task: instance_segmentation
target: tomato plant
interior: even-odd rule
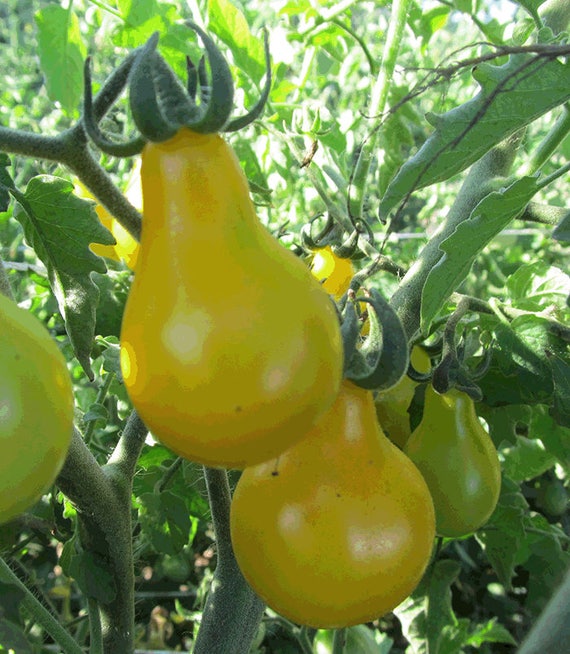
[[[563,581],[570,561],[569,466],[570,291],[567,192],[570,83],[567,0],[305,2],[205,0],[111,4],[4,0],[0,27],[2,125],[0,135],[0,290],[42,320],[65,357],[74,393],[73,438],[61,469],[48,454],[42,460],[52,471],[39,503],[4,488],[2,502],[24,503],[0,529],[0,650],[106,654],[160,651],[245,654],[352,654],[352,648],[387,653],[540,654],[565,642],[570,606]],[[441,534],[422,576],[434,530],[429,514],[398,498],[410,479],[410,428],[419,424],[424,474],[437,467],[444,491],[431,484]],[[49,436],[55,428],[49,394],[35,388],[54,369],[40,357],[27,367],[25,420]],[[9,483],[49,444],[22,430],[5,480]],[[301,508],[299,538],[277,521],[275,510],[296,500]],[[476,406],[460,412],[463,433],[448,411],[433,406],[468,391]],[[400,545],[426,521],[432,525],[403,551],[389,527],[401,512],[408,516]],[[120,241],[120,227],[139,256],[134,275]],[[459,438],[479,433],[483,422],[499,458],[501,479],[488,440]],[[237,486],[234,516],[244,511],[232,545],[231,492]],[[411,344],[429,346],[430,364],[423,369]],[[373,619],[355,627],[316,630],[301,623],[340,625]],[[376,395],[341,382],[341,369]],[[268,456],[277,475],[255,477]],[[227,466],[253,464],[240,473],[199,463]],[[378,475],[369,473],[365,433]],[[395,575],[379,564],[392,551]],[[417,374],[401,376],[410,354]],[[366,587],[363,570],[384,583]],[[128,293],[130,297],[121,344],[120,327]],[[333,489],[340,483],[351,491],[337,499]],[[74,187],[78,181],[89,189],[89,202]],[[137,163],[143,159],[144,206]],[[341,436],[362,435],[353,445]]]
[[[31,507],[50,488],[62,466],[68,450],[73,430],[73,394],[65,360],[46,330],[37,318],[0,294],[0,441],[2,445],[2,457],[0,465],[0,523],[8,521]]]

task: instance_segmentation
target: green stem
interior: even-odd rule
[[[352,178],[349,201],[349,213],[351,217],[358,219],[362,214],[362,209],[366,191],[366,185],[372,157],[375,149],[390,86],[406,23],[410,0],[394,0],[384,48],[380,70],[372,91],[368,114],[374,117],[378,116],[378,123],[372,130],[370,135],[363,145],[358,158]]]
[[[107,375],[103,384],[99,390],[95,402],[97,404],[103,404],[104,401],[108,393],[110,387],[115,377],[114,373],[110,372]],[[92,420],[88,424],[84,434],[84,439],[86,443],[90,443],[93,433],[95,428],[96,420]]]
[[[89,654],[103,654],[103,650],[102,631],[100,614],[99,610],[99,606],[96,600],[89,598],[88,601],[89,628],[90,628],[90,643]]]
[[[20,603],[25,611],[32,617],[33,621],[41,626],[60,646],[64,654],[84,654],[79,644],[75,641],[71,635],[60,623],[34,596],[29,590],[12,571],[2,557],[0,557],[0,581],[4,583],[16,586],[25,594]]]
[[[344,654],[345,650],[347,631],[345,627],[341,629],[336,629],[333,636],[332,654]]]
[[[234,654],[248,654],[262,618],[264,609],[264,604],[247,583],[240,570],[234,555],[230,533],[230,515],[231,497],[227,474],[225,470],[205,468],[205,476],[212,518],[216,539],[218,561],[204,609],[200,628],[194,645],[193,654],[211,654],[215,652],[230,652]]]
[[[99,604],[102,625],[103,653],[108,654],[130,654],[134,648],[134,578],[132,548],[131,507],[131,495],[132,475],[136,461],[135,450],[142,448],[141,434],[144,430],[136,414],[130,417],[116,449],[108,464],[101,468],[85,444],[79,432],[75,431],[66,461],[57,480],[58,486],[77,508],[81,531],[81,542],[85,550],[97,554],[106,564],[115,584],[115,595],[110,601]]]
[[[0,257],[0,293],[13,300],[14,298],[12,290],[2,257]]]
[[[547,225],[557,225],[565,218],[570,215],[570,210],[566,208],[550,205],[541,204],[531,200],[518,220]]]
[[[568,571],[562,583],[556,592],[551,598],[518,651],[518,654],[538,654],[559,651],[562,643],[570,643],[570,571]]]
[[[531,154],[525,164],[518,173],[521,175],[532,175],[539,171],[542,167],[549,159],[570,131],[570,109],[569,105],[564,105],[562,112],[555,123],[542,141]]]

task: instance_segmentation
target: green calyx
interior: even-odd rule
[[[345,355],[344,375],[359,386],[368,390],[387,390],[397,384],[408,370],[409,356],[406,334],[398,316],[387,300],[382,297],[378,291],[371,289],[365,296],[349,297],[343,311],[341,330]],[[369,333],[362,342],[360,335],[360,327],[357,315],[357,305],[360,301],[368,304]]]
[[[85,61],[84,110],[83,122],[87,135],[101,150],[116,156],[130,156],[141,151],[146,141],[162,142],[172,138],[183,126],[201,134],[236,131],[245,127],[255,120],[262,112],[269,96],[271,81],[270,57],[267,32],[264,32],[266,75],[264,87],[257,103],[243,116],[232,118],[234,91],[234,84],[228,64],[212,39],[197,25],[189,21],[188,25],[200,37],[206,52],[197,66],[187,59],[187,81],[185,87],[180,81],[157,50],[159,37],[158,33],[153,34],[146,44],[133,52],[106,84],[107,96],[101,99],[101,93],[93,100],[91,88],[90,60]],[[140,135],[128,142],[116,143],[107,138],[97,124],[125,87],[128,87],[130,108]],[[211,75],[207,74],[206,57]]]

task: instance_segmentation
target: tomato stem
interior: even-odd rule
[[[30,615],[37,624],[41,625],[45,630],[61,647],[64,654],[82,654],[83,650],[71,635],[61,624],[56,617],[51,614],[14,573],[2,557],[0,555],[0,581],[7,584],[18,587],[24,594],[21,603],[23,607]]]

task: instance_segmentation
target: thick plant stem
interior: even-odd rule
[[[231,495],[226,471],[212,468],[205,468],[205,475],[217,547],[217,565],[205,605],[200,629],[194,645],[193,654],[211,654],[215,652],[230,652],[234,654],[248,654],[262,617],[265,605],[246,582],[236,562],[230,536],[230,513]]]
[[[45,630],[54,640],[61,647],[61,651],[65,654],[82,654],[83,650],[66,629],[61,624],[56,617],[51,614],[34,596],[11,570],[4,560],[0,556],[0,581],[7,584],[15,585],[25,593],[21,603],[24,610],[33,618],[34,622],[42,626]]]
[[[570,569],[566,574],[564,580],[556,592],[551,598],[518,651],[518,654],[543,654],[560,651],[561,643],[570,643]]]
[[[62,491],[76,505],[79,520],[82,546],[87,551],[98,556],[102,563],[110,573],[115,585],[115,595],[109,602],[100,602],[99,607],[104,654],[130,654],[134,649],[134,578],[132,548],[131,503],[132,478],[137,458],[148,430],[134,412],[127,423],[118,447],[106,466],[100,467],[76,430],[74,434],[68,456],[57,482]]]
[[[405,328],[408,339],[412,340],[419,334],[421,315],[421,294],[428,274],[444,254],[439,247],[443,240],[449,237],[460,223],[468,219],[475,206],[489,193],[501,185],[501,181],[510,172],[521,136],[517,134],[503,142],[488,153],[472,167],[459,193],[444,222],[420,253],[418,258],[408,271],[391,299],[391,303],[398,313]]]

